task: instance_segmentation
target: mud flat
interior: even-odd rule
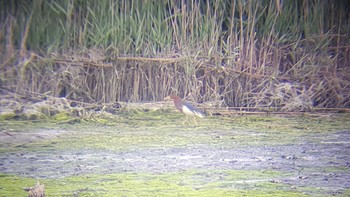
[[[184,119],[180,116],[175,118],[166,116],[145,116],[136,114],[120,118],[105,124],[94,122],[84,122],[77,124],[62,124],[43,122],[39,123],[17,122],[2,122],[0,129],[0,193],[5,196],[26,195],[22,188],[34,185],[38,179],[45,185],[46,195],[53,195],[144,196],[194,196],[198,195],[205,196],[278,195],[282,196],[327,195],[348,196],[350,192],[350,134],[349,116],[344,115],[330,118],[280,117],[258,117],[254,116],[224,117],[210,117],[204,120],[196,120],[193,124],[183,123]]]

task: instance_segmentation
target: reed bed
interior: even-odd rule
[[[316,108],[350,108],[350,96],[350,4],[346,1],[309,1],[305,0],[289,1],[255,1],[249,0],[223,1],[172,0],[166,1],[137,0],[131,1],[94,0],[78,1],[71,0],[59,1],[44,1],[40,0],[26,1],[17,0],[8,2],[1,1],[0,63],[0,88],[6,88],[23,95],[33,95],[34,93],[90,103],[134,102],[159,101],[169,94],[177,94],[192,102],[205,103],[214,107],[245,107],[253,109],[269,108],[284,111],[310,111]]]

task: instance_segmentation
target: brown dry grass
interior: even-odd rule
[[[283,111],[309,111],[315,108],[344,108],[349,107],[349,68],[345,67],[335,68],[334,58],[328,57],[321,59],[309,54],[300,55],[300,59],[293,64],[292,60],[287,61],[288,57],[281,55],[286,59],[278,58],[279,66],[275,66],[274,56],[289,52],[287,51],[280,52],[285,48],[274,49],[274,53],[265,51],[270,49],[262,48],[258,54],[269,53],[263,62],[252,63],[243,58],[234,59],[222,57],[210,58],[195,56],[178,55],[174,57],[163,56],[150,58],[140,57],[117,57],[109,56],[105,51],[97,49],[87,50],[80,53],[71,52],[60,54],[40,55],[33,52],[26,54],[27,59],[13,58],[1,66],[2,71],[0,76],[2,87],[13,90],[23,95],[29,95],[33,93],[39,93],[43,95],[58,97],[64,97],[68,99],[91,103],[131,102],[150,101],[159,101],[169,94],[176,94],[192,102],[206,102],[218,107],[274,108]],[[227,63],[219,65],[214,61]]]

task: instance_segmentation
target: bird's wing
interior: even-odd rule
[[[184,114],[191,115],[195,115],[201,118],[204,118],[204,114],[199,110],[190,104],[186,102],[182,102],[182,111]]]

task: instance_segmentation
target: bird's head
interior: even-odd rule
[[[181,100],[178,96],[174,95],[170,95],[166,97],[163,99],[167,101],[168,100]]]

